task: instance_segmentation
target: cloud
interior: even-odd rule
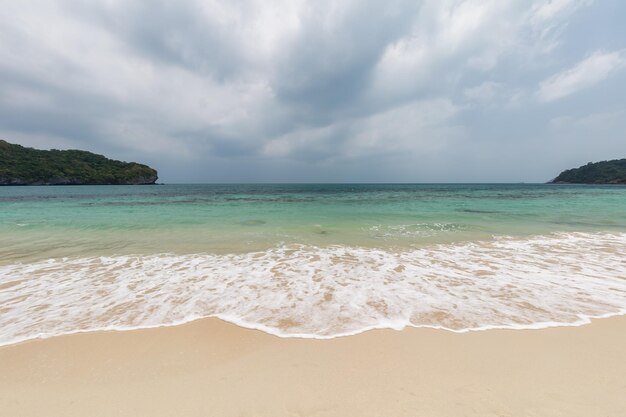
[[[624,59],[621,28],[603,25],[614,44],[579,46],[569,21],[588,18],[580,11],[585,7],[597,13],[622,4],[569,0],[510,2],[495,0],[393,0],[388,2],[345,0],[244,0],[236,2],[217,0],[183,0],[176,2],[129,0],[34,0],[27,2],[3,2],[0,29],[0,134],[3,138],[38,147],[71,147],[88,149],[122,159],[138,159],[163,168],[160,177],[166,181],[255,180],[362,180],[465,180],[470,166],[473,171],[487,165],[481,158],[498,159],[496,150],[523,149],[537,130],[546,128],[546,118],[569,117],[568,109],[561,109],[562,114],[545,115],[533,97],[540,83],[539,97],[548,102],[603,80],[621,81],[617,71]],[[590,50],[618,50],[594,54],[571,70],[551,76],[575,57],[584,56]],[[619,108],[593,109],[587,112],[616,112]]]
[[[343,161],[375,156],[382,158],[407,152],[423,156],[442,148],[450,141],[455,139],[456,135],[449,135],[456,127],[447,125],[461,109],[449,100],[442,98],[436,99],[418,100],[375,114],[358,118],[341,120],[328,126],[300,129],[267,142],[263,150],[265,156],[293,157],[305,161],[313,158],[318,161]],[[339,142],[336,138],[347,138]]]
[[[465,88],[464,95],[469,99],[483,101],[487,101],[492,99],[496,97],[501,89],[502,89],[502,85],[499,83],[488,81],[474,87]]]
[[[560,14],[569,13],[583,6],[591,4],[593,0],[551,0],[537,3],[531,8],[532,18],[536,21],[543,21],[553,19]]]
[[[626,50],[618,50],[620,51],[609,52],[597,51],[588,57],[578,63],[572,68],[556,74],[541,82],[538,93],[540,98],[545,101],[551,101],[563,98],[579,91],[590,87],[604,80],[616,72],[624,68],[626,64]]]

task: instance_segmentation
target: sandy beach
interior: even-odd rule
[[[329,340],[282,339],[258,331],[243,329],[216,319],[206,319],[175,327],[123,332],[84,333],[0,347],[0,408],[2,416],[410,416],[583,416],[623,417],[626,410],[626,316],[594,321],[591,325],[533,330],[498,330],[460,334],[430,329],[381,330]]]

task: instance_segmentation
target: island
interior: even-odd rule
[[[626,159],[618,159],[614,160],[604,161],[594,163],[590,162],[583,166],[576,168],[566,170],[561,173],[549,183],[557,184],[561,183],[580,184],[626,184]]]
[[[131,185],[154,184],[158,178],[157,171],[149,166],[133,162],[125,162],[109,159],[104,156],[81,150],[41,150],[30,148],[0,140],[0,185]]]

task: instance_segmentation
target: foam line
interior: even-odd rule
[[[590,319],[626,313],[626,233],[562,233],[523,239],[507,238],[460,244],[444,244],[409,250],[396,250],[341,246],[320,247],[300,245],[282,246],[261,252],[222,255],[206,254],[181,255],[165,254],[52,259],[28,264],[19,263],[0,266],[0,345],[84,331],[136,329],[175,325],[206,317],[217,317],[244,327],[258,329],[281,337],[330,338],[355,334],[368,330],[384,328],[425,327],[461,332],[495,329],[530,329],[588,323]]]

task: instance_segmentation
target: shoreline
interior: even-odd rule
[[[623,278],[623,248],[626,243],[626,233],[614,234],[570,234],[521,240],[501,239],[482,244],[442,245],[402,252],[334,246],[325,248],[310,247],[280,248],[264,252],[223,255],[190,255],[106,256],[82,258],[56,258],[25,264],[0,265],[0,302],[4,307],[0,320],[0,345],[33,338],[67,334],[75,331],[141,328],[178,324],[202,317],[218,317],[247,328],[257,328],[280,336],[324,338],[356,334],[369,329],[387,327],[397,329],[409,326],[443,328],[459,332],[492,328],[533,328],[584,323],[587,318],[626,313],[626,282]]]
[[[458,330],[436,325],[424,325],[402,324],[395,326],[391,324],[367,327],[356,331],[329,336],[306,334],[282,334],[271,327],[242,321],[237,319],[226,318],[222,315],[216,315],[193,318],[173,323],[141,326],[137,327],[118,327],[77,330],[65,333],[33,337],[5,343],[0,342],[0,349],[7,347],[57,338],[83,334],[102,333],[133,332],[138,331],[164,329],[188,325],[205,320],[217,320],[244,330],[257,331],[281,339],[294,339],[327,341],[342,338],[351,337],[374,331],[404,331],[408,329],[417,330],[432,330],[448,332],[455,334],[464,334],[491,331],[512,331],[541,330],[565,327],[579,327],[586,326],[598,320],[626,316],[626,309],[613,313],[608,313],[597,316],[585,316],[576,321],[568,323],[564,322],[545,322],[515,325],[488,325]]]
[[[28,341],[0,347],[0,408],[9,415],[30,416],[138,416],[199,416],[204,415],[305,416],[457,416],[626,416],[626,381],[626,316],[593,319],[591,324],[574,327],[555,327],[537,330],[495,330],[461,333],[422,328],[372,330],[361,334],[325,340],[276,337],[257,330],[245,329],[216,318],[201,319],[177,326],[138,330],[89,332]]]

